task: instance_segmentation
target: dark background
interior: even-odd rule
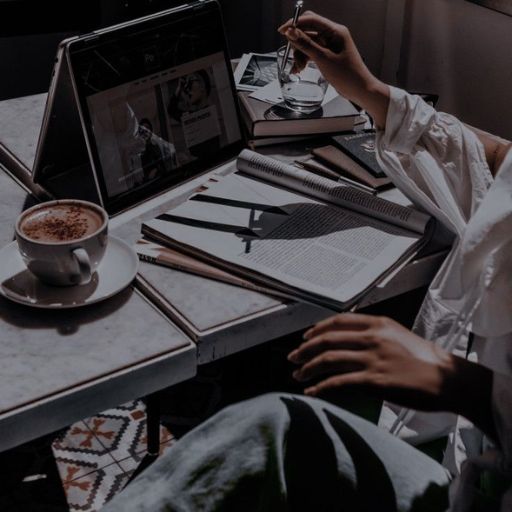
[[[53,61],[59,41],[69,36],[90,31],[182,4],[186,0],[75,0],[68,2],[53,0],[0,0],[0,93],[0,100],[48,91]],[[255,28],[263,25],[264,14],[260,2],[249,2],[238,0],[220,0],[225,22],[228,41],[232,57],[238,57],[244,51],[267,51],[272,48],[265,48],[265,37]],[[239,27],[240,19],[250,19],[251,23],[245,27]]]

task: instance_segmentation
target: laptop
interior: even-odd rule
[[[219,4],[214,0],[199,0],[166,11],[63,41],[59,46],[34,164],[33,179],[56,197],[73,197],[91,200],[102,205],[110,215],[114,215],[184,182],[237,155],[244,146],[235,87]]]

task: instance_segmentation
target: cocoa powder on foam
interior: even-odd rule
[[[34,216],[26,219],[22,226],[23,233],[28,237],[35,240],[43,240],[61,242],[79,239],[90,233],[95,232],[101,224],[99,219],[96,213],[78,206],[70,206],[54,207],[42,213],[38,211]]]

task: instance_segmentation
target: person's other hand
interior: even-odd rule
[[[289,354],[289,360],[300,366],[294,373],[294,378],[302,383],[314,379],[317,383],[304,390],[307,395],[315,396],[328,391],[361,388],[378,397],[404,406],[425,410],[450,410],[452,398],[445,389],[454,372],[454,357],[432,343],[421,338],[391,319],[366,315],[345,313],[334,316],[318,324],[304,334],[305,342]]]
[[[377,79],[366,67],[347,27],[340,25],[313,12],[308,11],[298,18],[297,26],[293,28],[291,19],[277,29],[288,39],[294,48],[295,70],[299,71],[305,66],[308,60],[314,61],[330,84],[343,96],[364,108],[372,115],[379,126],[384,127],[389,97],[389,88]]]

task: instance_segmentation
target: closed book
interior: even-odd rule
[[[250,92],[238,92],[242,116],[250,138],[278,136],[331,134],[340,132],[351,131],[360,119],[358,110],[347,100],[341,96],[337,96],[317,110],[309,114],[303,114],[278,105],[273,105],[250,97]]]
[[[327,146],[312,149],[312,153],[319,161],[328,166],[328,168],[342,176],[347,176],[377,191],[391,187],[393,182],[384,174],[376,176],[347,153],[345,153],[336,147],[329,145]]]
[[[377,161],[375,147],[375,131],[371,130],[353,134],[345,134],[332,137],[334,144],[347,154],[376,178],[385,178],[385,174]]]

